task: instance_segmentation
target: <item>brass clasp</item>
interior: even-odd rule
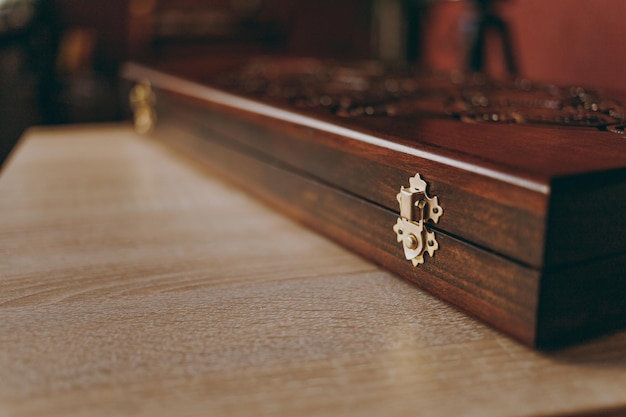
[[[135,130],[141,134],[146,134],[153,130],[156,123],[156,116],[155,105],[156,99],[150,83],[147,81],[143,81],[136,84],[131,90],[129,94],[129,99],[130,105],[133,111]]]
[[[414,266],[424,263],[424,254],[427,253],[432,257],[439,246],[436,240],[434,232],[429,232],[423,223],[428,220],[437,223],[444,211],[439,204],[437,196],[431,198],[426,194],[427,183],[417,174],[409,180],[409,188],[402,187],[397,195],[400,208],[400,216],[393,228],[398,242],[402,242],[406,259],[411,260]]]

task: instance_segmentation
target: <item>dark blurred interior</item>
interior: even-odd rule
[[[409,61],[431,68],[485,71],[496,77],[514,75],[560,83],[626,90],[626,78],[623,71],[626,58],[619,47],[626,36],[626,2],[617,0],[435,0],[224,0],[0,0],[0,163],[4,160],[24,129],[31,125],[75,123],[119,120],[124,117],[117,75],[120,64],[128,59],[155,62],[205,62],[264,54],[350,59],[372,58]]]

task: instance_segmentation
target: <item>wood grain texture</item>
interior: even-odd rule
[[[214,168],[240,188],[261,199],[313,229],[322,233],[368,259],[413,282],[528,345],[535,345],[540,272],[521,265],[438,232],[437,237],[441,247],[434,257],[418,268],[405,260],[403,251],[391,229],[397,218],[397,214],[352,195],[249,155],[215,132],[200,129],[168,114],[164,114],[153,136],[199,162]],[[558,327],[553,327],[553,336],[558,338]]]
[[[197,68],[193,74],[179,68],[169,74],[130,63],[122,73],[129,79],[149,79],[159,90],[162,100],[175,102],[170,105],[161,103],[158,112],[174,114],[191,124],[210,128],[257,153],[288,165],[320,180],[393,210],[398,209],[395,197],[398,188],[418,171],[429,182],[431,191],[445,201],[446,216],[442,217],[439,227],[453,235],[535,268],[549,268],[623,253],[626,248],[626,235],[616,232],[615,224],[623,225],[622,206],[626,198],[626,164],[623,156],[626,151],[626,142],[620,136],[592,128],[509,124],[467,124],[458,121],[417,117],[340,117],[320,108],[298,108],[285,99],[226,92],[211,87],[211,70],[201,76]],[[587,222],[588,215],[578,214],[581,202],[590,213],[602,212],[602,221]],[[607,199],[618,204],[604,204],[606,190],[614,193]],[[586,184],[581,194],[580,181]],[[567,184],[579,184],[578,190]],[[585,221],[585,227],[576,226]]]
[[[130,415],[134,416],[267,415],[347,416],[404,415],[452,416],[619,415],[626,410],[626,332],[569,349],[550,353],[536,353],[500,335],[408,283],[385,272],[272,211],[171,152],[135,135],[126,126],[94,126],[30,131],[0,178],[0,416]]]
[[[393,210],[398,210],[396,196],[401,186],[408,186],[408,179],[418,172],[427,179],[431,194],[441,196],[446,214],[441,220],[440,227],[479,245],[534,266],[542,265],[547,195],[439,164],[430,160],[363,144],[340,136],[327,134],[294,124],[277,122],[245,113],[207,107],[207,103],[194,103],[190,99],[162,92],[158,104],[158,112],[162,118],[180,119],[191,127],[209,129],[227,138],[230,142],[240,144],[259,155],[287,165],[308,175]]]

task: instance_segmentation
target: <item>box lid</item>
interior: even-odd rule
[[[402,67],[385,67],[370,63],[346,66],[310,60],[260,61],[224,75],[215,75],[199,66],[160,70],[133,64],[125,65],[124,77],[135,80],[148,79],[155,88],[179,100],[180,105],[169,109],[194,116],[209,128],[228,137],[249,152],[396,212],[400,210],[396,195],[417,172],[428,184],[428,195],[437,196],[444,213],[437,224],[429,223],[428,227],[533,268],[552,268],[626,252],[626,141],[621,125],[623,110],[619,101],[577,88],[570,91],[547,85],[513,84],[488,84],[483,80],[454,80],[460,74],[428,74],[426,78]],[[414,88],[404,95],[394,93],[404,81],[409,89],[411,80]],[[571,120],[558,119],[564,114],[573,115]],[[507,119],[505,124],[492,122],[496,118]],[[494,110],[493,102],[498,102],[501,110]],[[479,102],[483,96],[493,104]],[[532,123],[518,124],[523,118]]]

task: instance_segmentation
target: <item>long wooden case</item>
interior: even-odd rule
[[[210,76],[200,68],[161,70],[130,63],[123,70],[124,78],[150,84],[152,91],[143,90],[133,98],[136,115],[151,127],[156,112],[156,123],[152,135],[213,166],[247,192],[256,195],[300,221],[528,345],[538,347],[555,347],[617,328],[626,324],[626,136],[593,127],[507,123],[464,123],[445,114],[408,117],[395,117],[388,112],[381,116],[373,106],[344,115],[323,106],[298,105],[292,96],[250,94],[239,84],[248,78]],[[402,219],[418,227],[418,242],[404,240]],[[408,260],[417,245],[421,255]],[[323,96],[322,104],[329,104],[336,98]]]

